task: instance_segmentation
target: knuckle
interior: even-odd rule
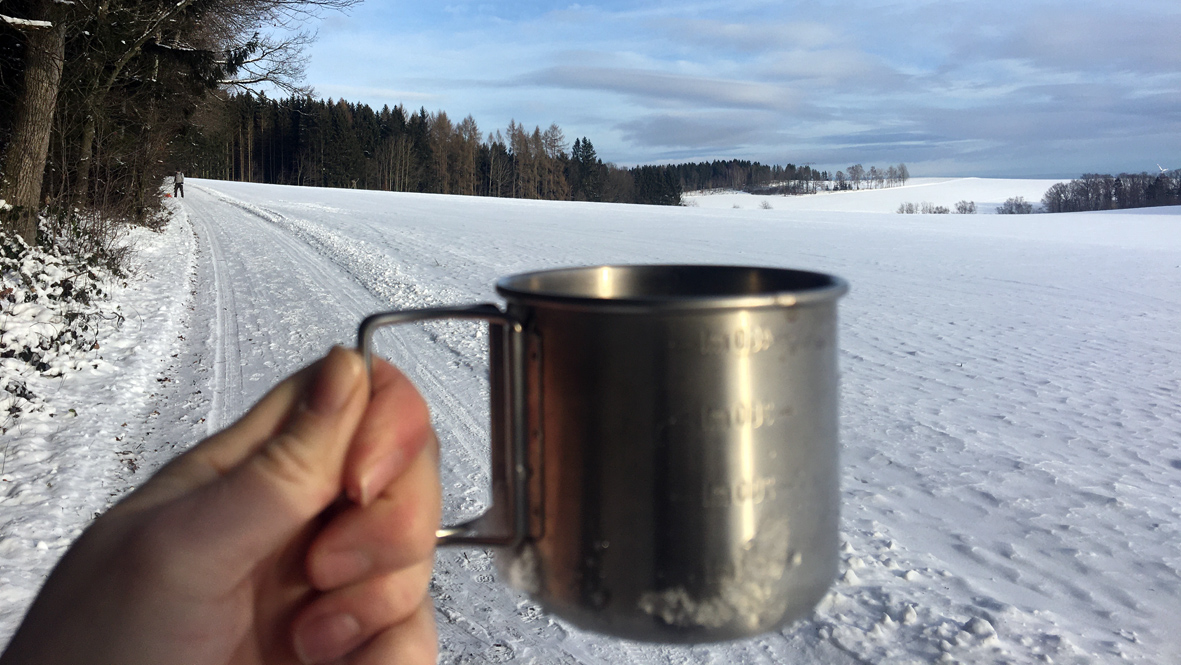
[[[398,405],[398,418],[410,430],[415,431],[430,428],[430,411],[429,406],[421,394],[409,379],[401,375],[398,382],[390,392],[392,402]]]
[[[420,565],[419,567],[387,576],[382,585],[382,604],[384,608],[383,613],[388,621],[395,623],[400,623],[414,614],[422,603],[427,593],[430,576],[430,568],[425,569],[425,575]]]
[[[400,568],[431,558],[436,544],[435,532],[438,520],[432,520],[429,511],[424,510],[420,502],[411,500],[393,501],[386,512],[382,530],[387,541],[385,550],[392,558],[391,565]]]
[[[290,432],[282,432],[266,443],[255,457],[254,461],[264,475],[283,486],[298,488],[301,493],[309,493],[319,501],[325,499],[318,494],[325,491],[334,495],[333,491],[323,479],[330,475],[329,470],[324,468],[327,463],[310,443]]]

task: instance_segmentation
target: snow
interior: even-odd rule
[[[1052,185],[1064,181],[1041,179],[928,178],[911,178],[905,186],[875,189],[864,186],[859,190],[832,192],[822,192],[806,197],[780,195],[754,195],[728,190],[690,193],[686,198],[688,204],[706,208],[761,208],[765,202],[773,209],[782,206],[794,211],[896,212],[900,204],[928,202],[954,211],[958,201],[974,201],[979,214],[995,214],[997,207],[1011,197],[1021,197],[1036,205]]]
[[[154,468],[176,452],[182,434],[189,444],[188,432],[169,431],[157,434],[156,422],[165,394],[159,388],[171,370],[168,361],[184,323],[186,273],[192,271],[183,257],[193,255],[192,234],[179,221],[160,236],[141,228],[133,230],[128,241],[137,246],[140,278],[125,285],[106,283],[118,305],[99,308],[101,313],[123,315],[98,318],[100,349],[58,354],[55,371],[67,362],[76,366],[65,377],[40,375],[26,366],[4,364],[4,380],[19,379],[45,403],[20,416],[15,425],[7,422],[3,440],[3,474],[0,479],[0,631],[6,641],[48,571],[86,524],[142,478],[141,467]],[[18,315],[5,316],[4,328],[28,332]],[[39,305],[39,316],[48,309]]]
[[[493,301],[496,277],[551,266],[633,262],[741,263],[823,270],[849,279],[853,291],[841,302],[843,489],[842,574],[811,618],[772,635],[721,645],[672,647],[611,640],[572,629],[499,581],[488,550],[441,549],[433,582],[442,662],[833,663],[1169,663],[1181,660],[1181,637],[1172,627],[1181,608],[1181,289],[1181,209],[1019,216],[894,214],[899,202],[974,200],[983,213],[1014,195],[1035,202],[1053,181],[923,179],[899,188],[798,197],[760,197],[736,193],[693,196],[696,206],[677,208],[509,200],[268,186],[189,179],[188,198],[171,201],[178,214],[163,234],[139,234],[141,276],[115,295],[129,319],[102,344],[103,369],[73,373],[48,390],[61,417],[33,414],[4,436],[5,468],[0,488],[0,640],[11,633],[45,573],[87,522],[176,452],[236,417],[278,379],[322,354],[333,343],[351,344],[360,318],[379,309]],[[405,326],[383,339],[383,350],[417,382],[432,406],[444,448],[445,519],[454,522],[483,510],[488,464],[484,337],[475,323]]]
[[[26,19],[4,15],[0,15],[0,20],[18,29],[23,28],[38,29],[53,28],[52,22],[39,20]]]

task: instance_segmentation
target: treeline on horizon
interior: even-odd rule
[[[803,194],[828,186],[830,175],[807,166],[765,165],[743,159],[701,163],[623,167],[600,160],[589,138],[576,138],[571,145],[557,124],[531,130],[513,120],[505,130],[482,131],[470,115],[455,123],[445,112],[408,111],[400,105],[376,110],[362,103],[297,96],[274,100],[262,95],[237,94],[212,101],[195,117],[192,129],[174,143],[175,166],[196,177],[277,184],[502,197],[678,205],[684,191],[726,188],[764,193]]]
[[[1122,173],[1117,176],[1106,174],[1086,174],[1067,183],[1057,183],[1049,188],[1042,199],[1043,211],[1049,213],[1111,210],[1174,205],[1181,205],[1181,170],[1174,170],[1153,175],[1145,172],[1136,174]]]

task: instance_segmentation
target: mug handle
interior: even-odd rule
[[[489,342],[492,426],[492,504],[485,513],[469,521],[453,526],[445,526],[436,531],[437,545],[516,546],[525,538],[529,519],[527,491],[528,474],[526,470],[523,356],[523,325],[495,305],[485,303],[476,305],[382,312],[365,318],[359,326],[357,346],[363,356],[367,372],[372,376],[372,344],[375,331],[384,326],[434,319],[449,320],[483,320],[489,323]],[[510,510],[506,520],[505,507]],[[507,358],[509,362],[497,362]],[[506,441],[507,446],[497,444]]]

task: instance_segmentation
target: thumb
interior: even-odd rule
[[[284,544],[341,495],[343,469],[350,442],[368,404],[368,381],[362,360],[356,352],[337,347],[324,359],[315,378],[292,406],[290,415],[278,431],[258,445],[243,436],[242,446],[252,448],[235,466],[215,480],[195,489],[172,506],[177,512],[166,520],[181,532],[173,534],[180,552],[192,553],[204,565],[214,566],[221,575],[239,568],[244,575],[259,560]]]

